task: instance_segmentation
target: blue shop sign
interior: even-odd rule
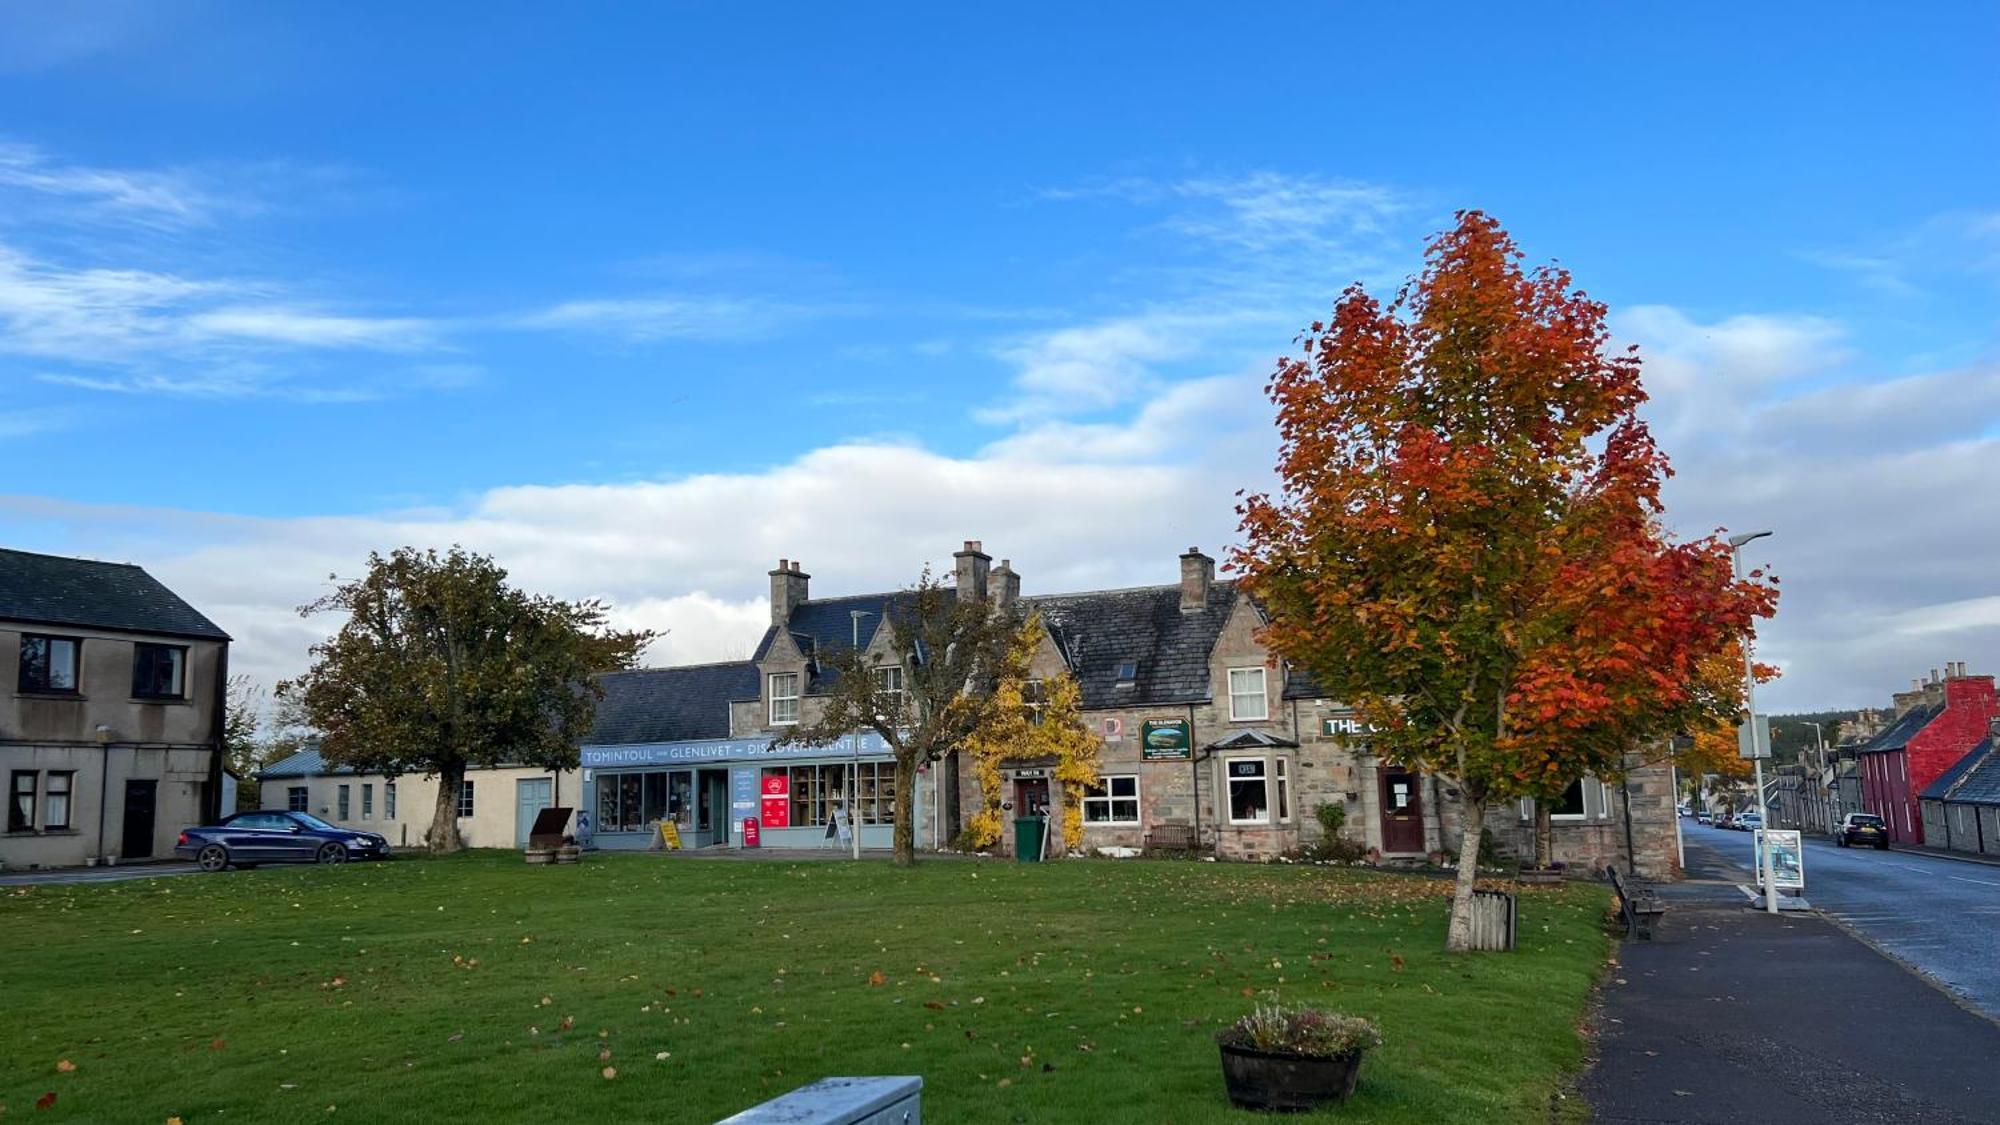
[[[625,766],[671,765],[832,757],[887,756],[891,751],[878,733],[867,732],[843,737],[828,746],[804,746],[796,745],[774,748],[770,738],[707,740],[647,744],[582,746],[580,750],[580,765],[589,768],[609,768]]]

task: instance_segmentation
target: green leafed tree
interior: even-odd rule
[[[988,602],[959,598],[925,571],[914,588],[892,600],[881,628],[887,629],[887,645],[837,651],[819,659],[818,675],[827,689],[813,700],[820,704],[818,716],[781,736],[776,744],[823,746],[860,731],[875,731],[891,749],[894,760],[893,840],[895,863],[906,866],[915,863],[914,795],[918,768],[938,762],[965,747],[976,732],[996,719],[996,690],[1016,646],[1012,645],[1021,624],[1016,613],[997,611]],[[900,692],[885,683],[884,668],[903,668]]]
[[[335,635],[312,648],[312,665],[301,678],[280,685],[279,698],[296,704],[302,720],[320,733],[320,750],[329,763],[393,776],[408,773],[439,778],[437,802],[425,841],[434,854],[460,849],[456,811],[467,766],[518,764],[552,770],[573,769],[600,695],[595,673],[631,667],[654,634],[608,628],[606,607],[598,601],[570,602],[517,590],[494,559],[454,547],[447,553],[404,547],[386,556],[371,553],[366,573],[300,609],[303,616],[335,611],[347,617]]]

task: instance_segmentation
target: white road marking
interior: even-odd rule
[[[1956,880],[1991,886],[2000,886],[2000,882],[1988,880],[1976,879],[1954,875],[1949,877]]]

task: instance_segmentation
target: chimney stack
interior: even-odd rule
[[[982,602],[987,599],[989,571],[991,557],[983,553],[981,541],[976,540],[965,540],[963,549],[954,553],[955,567],[955,580],[959,598]]]
[[[1180,557],[1180,610],[1184,613],[1200,612],[1207,608],[1210,589],[1214,580],[1214,560],[1202,553],[1198,547],[1192,545]]]
[[[793,610],[808,600],[808,585],[810,576],[802,572],[798,561],[781,558],[776,569],[769,572],[770,584],[771,624],[781,628],[787,625]]]
[[[993,569],[988,576],[989,589],[996,609],[1004,612],[1012,609],[1018,600],[1020,592],[1020,577],[1011,569],[1010,560],[1003,558],[998,567]]]

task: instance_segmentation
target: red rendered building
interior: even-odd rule
[[[1966,675],[1963,663],[1948,665],[1944,674],[1896,696],[1897,718],[1860,751],[1859,762],[1864,808],[1883,817],[1895,843],[1924,844],[1923,824],[1918,795],[1972,751],[1986,736],[1999,707],[1993,675]]]

